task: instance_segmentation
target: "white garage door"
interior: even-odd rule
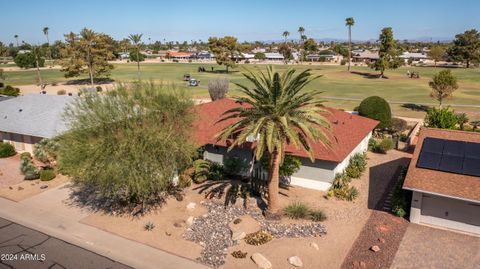
[[[480,204],[476,204],[469,202],[459,200],[436,196],[423,194],[422,205],[422,216],[428,216],[463,223],[471,225],[480,226]]]

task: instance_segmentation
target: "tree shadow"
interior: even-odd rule
[[[65,85],[90,85],[91,83],[90,79],[76,79],[74,80],[70,80],[65,83]],[[107,84],[112,83],[116,80],[114,80],[110,78],[95,78],[94,81],[95,84]]]
[[[412,158],[403,157],[398,159],[376,165],[369,168],[369,179],[368,202],[368,209],[381,210],[385,199],[389,193],[395,185],[400,174],[402,167],[407,167],[411,159]]]
[[[215,68],[212,72],[212,70],[206,70],[202,72],[204,73],[221,74],[232,74],[240,72],[237,70],[229,70],[227,73],[227,71],[223,69],[215,70]]]
[[[379,79],[380,77],[380,75],[378,74],[366,72],[352,71],[350,73],[361,76],[368,79]],[[384,76],[383,77],[383,78],[388,79],[388,77]]]
[[[424,112],[429,111],[427,110],[431,108],[430,107],[426,105],[423,105],[411,103],[405,103],[407,104],[402,104],[401,107],[409,109],[413,111],[419,111]]]

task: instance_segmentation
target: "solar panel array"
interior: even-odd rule
[[[480,177],[480,143],[441,139],[428,137],[424,139],[421,151],[416,166],[420,168],[424,168],[466,175],[476,176]]]

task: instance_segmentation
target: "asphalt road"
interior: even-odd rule
[[[88,269],[92,268],[99,269],[105,268],[118,269],[124,269],[131,268],[122,264],[100,255],[45,234],[10,221],[0,218],[0,269],[8,268],[21,269],[59,269],[63,268],[74,269]]]

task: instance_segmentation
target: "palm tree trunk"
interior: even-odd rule
[[[37,77],[41,91],[44,89],[43,84],[42,78],[40,73],[39,64],[38,56],[36,54],[35,59],[36,65],[36,69]]]
[[[139,49],[138,47],[136,52],[137,60],[137,78],[139,82],[140,80],[140,66],[139,53]]]
[[[89,75],[92,88],[94,85],[93,74],[93,70],[92,63],[90,57],[91,59],[90,52],[90,48],[88,48],[87,51],[87,62],[89,70]]]
[[[349,26],[349,43],[348,58],[348,70],[350,73],[351,67],[351,26]]]
[[[270,156],[269,178],[268,181],[268,206],[267,215],[273,216],[278,215],[279,211],[279,203],[278,199],[279,195],[279,169],[282,156],[281,153],[276,150]]]

